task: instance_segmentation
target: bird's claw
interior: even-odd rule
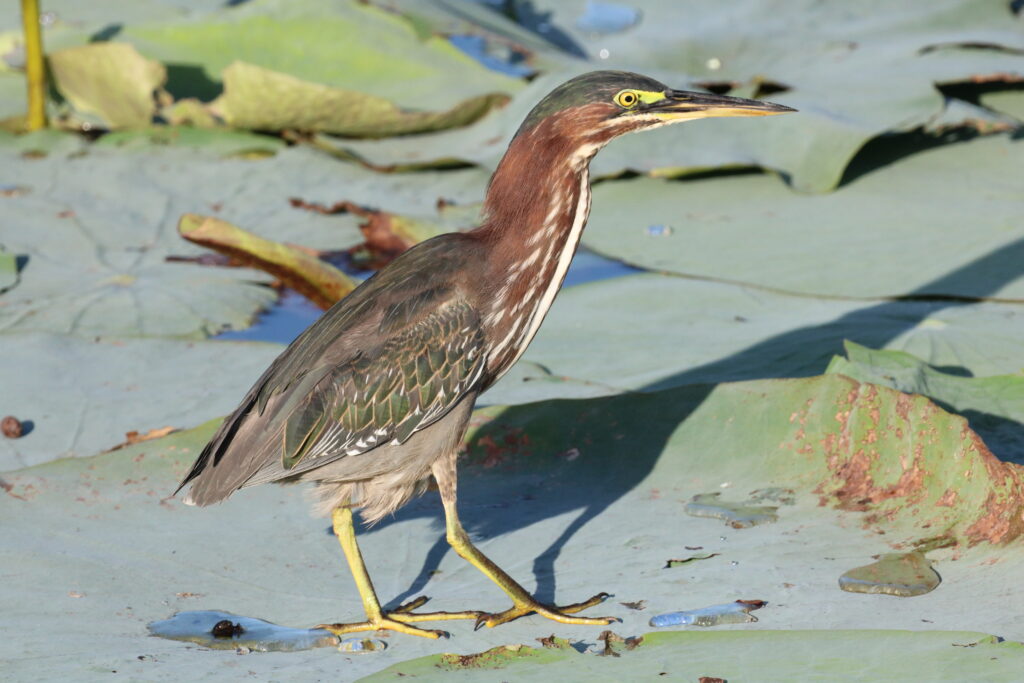
[[[476,620],[473,630],[478,630],[484,626],[491,628],[529,614],[536,614],[561,623],[577,625],[607,625],[621,620],[615,617],[583,617],[571,616],[578,612],[599,604],[611,596],[609,593],[602,592],[583,602],[562,606],[549,606],[530,598],[516,601],[513,607],[503,612],[495,613],[482,613]]]
[[[313,628],[327,630],[337,636],[360,632],[385,630],[435,639],[448,638],[449,634],[445,631],[433,629],[425,629],[410,625],[382,614],[378,617],[369,619],[365,622],[351,623],[320,624]]]

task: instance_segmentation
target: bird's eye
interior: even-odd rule
[[[620,92],[615,96],[614,101],[620,106],[627,108],[631,108],[637,104],[639,100],[638,95],[633,91],[625,90]]]

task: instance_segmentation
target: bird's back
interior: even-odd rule
[[[470,387],[480,382],[484,369],[481,331],[473,301],[466,297],[465,270],[479,255],[476,240],[460,233],[437,237],[411,249],[336,304],[281,353],[216,432],[178,488],[192,484],[186,502],[203,505],[221,501],[242,486],[293,477],[343,457],[371,458],[373,449],[385,443],[399,443],[444,415]]]

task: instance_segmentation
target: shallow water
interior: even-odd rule
[[[328,631],[321,629],[299,629],[281,626],[259,619],[213,610],[179,612],[168,619],[153,622],[148,625],[151,634],[159,637],[193,643],[211,649],[244,650],[262,652],[291,651],[306,650],[321,647],[337,647],[340,651],[348,653],[361,653],[383,650],[386,646],[383,641],[367,638],[350,638],[342,640]],[[214,636],[215,630],[225,635]]]
[[[690,503],[685,506],[684,510],[689,516],[715,518],[724,520],[728,525],[734,528],[746,528],[758,525],[777,521],[778,517],[776,513],[777,507],[771,506],[750,505],[749,502],[738,503],[722,501],[718,492],[695,495]]]
[[[920,552],[882,554],[876,562],[849,570],[839,578],[839,586],[843,591],[875,594],[883,594],[901,597],[911,597],[929,593],[939,585],[941,579],[931,566],[931,562]]]
[[[747,601],[738,601],[691,610],[675,612],[658,615],[650,619],[649,625],[653,627],[686,626],[693,626],[706,627],[726,624],[747,623],[759,621],[750,611],[762,608],[766,603],[757,599]]]

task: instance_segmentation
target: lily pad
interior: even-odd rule
[[[793,296],[720,282],[644,274],[585,284],[563,290],[521,363],[482,398],[487,402],[520,403],[541,398],[598,396],[633,390],[649,390],[694,383],[812,375],[824,372],[833,356],[842,353],[844,339],[872,347],[905,351],[932,365],[978,376],[1012,374],[1022,370],[1019,348],[1024,329],[1024,306],[987,302],[974,304],[952,301],[862,301]],[[990,277],[1015,277],[1024,254],[1024,244],[998,251],[948,273],[934,285],[943,288]]]
[[[628,68],[657,74],[672,81],[684,78],[692,82],[722,84],[733,89],[768,86],[769,98],[800,110],[800,116],[781,117],[769,128],[756,125],[736,126],[730,121],[710,121],[703,128],[684,126],[684,131],[660,131],[615,142],[603,161],[641,170],[671,167],[717,166],[729,161],[783,170],[797,189],[821,192],[836,187],[848,162],[869,139],[887,132],[920,128],[943,110],[943,98],[934,85],[999,74],[1008,79],[1024,78],[1024,44],[1017,20],[1003,2],[962,0],[935,5],[899,5],[877,2],[852,7],[840,0],[821,2],[806,0],[779,12],[777,7],[754,0],[737,3],[724,13],[716,4],[639,2],[630,4],[641,11],[640,21],[628,31],[596,36],[578,29],[577,20],[587,12],[584,0],[538,3],[527,24],[538,31],[540,21],[565,33],[603,68]]]
[[[459,668],[460,681],[494,681],[496,668],[504,678],[612,681],[673,675],[690,680],[834,680],[871,682],[889,679],[922,679],[955,682],[966,678],[1009,682],[1015,680],[1016,670],[1024,661],[1023,646],[980,633],[945,631],[922,632],[883,630],[833,631],[776,631],[716,633],[653,633],[637,638],[638,646],[615,659],[580,653],[572,648],[542,651],[526,646],[507,646],[518,656],[509,656],[500,662]],[[359,680],[365,683],[377,683],[407,676],[425,680],[442,680],[436,671],[454,655],[433,655],[394,665],[379,673]]]
[[[229,124],[236,127],[263,130],[297,129],[303,131],[320,131],[356,137],[382,137],[420,133],[464,126],[477,120],[491,109],[508,101],[508,96],[501,94],[488,94],[457,102],[448,110],[437,112],[404,111],[387,99],[304,81],[288,75],[239,61],[226,68],[223,73],[225,93],[212,104],[212,109]]]
[[[512,93],[521,88],[521,81],[486,69],[438,36],[422,39],[404,19],[390,12],[361,3],[337,3],[327,6],[315,0],[253,0],[235,7],[228,7],[172,21],[127,25],[116,39],[133,43],[142,54],[169,65],[168,89],[177,97],[197,96],[204,100],[218,91],[221,74],[232,62],[241,61],[308,81],[387,98],[402,107],[443,110],[462,99],[492,92]]]
[[[168,77],[162,64],[145,58],[130,44],[107,42],[67,48],[49,54],[49,63],[55,86],[78,112],[97,117],[106,128],[136,128],[150,125],[157,110],[156,94],[161,90]]]
[[[225,157],[256,158],[272,156],[283,149],[286,143],[280,138],[243,131],[224,129],[208,129],[185,126],[168,125],[107,133],[92,144],[94,149],[115,148],[125,150],[148,150],[154,147],[169,146],[201,149],[204,155],[221,155]]]
[[[374,163],[397,163],[452,156],[493,167],[528,107],[557,84],[578,73],[595,68],[618,68],[651,74],[674,88],[705,85],[746,97],[758,95],[797,108],[801,114],[767,121],[708,121],[617,139],[592,164],[596,176],[615,176],[626,170],[665,176],[719,168],[760,167],[779,170],[800,191],[821,192],[837,187],[849,162],[869,140],[888,133],[934,127],[940,119],[972,126],[979,117],[948,107],[935,84],[979,80],[1015,81],[1024,78],[1023,46],[1014,18],[1000,1],[977,3],[961,0],[937,6],[860,5],[853,13],[843,1],[805,2],[780,14],[775,7],[748,0],[723,13],[720,7],[695,3],[633,2],[629,7],[640,14],[635,26],[603,35],[577,28],[590,9],[588,1],[567,2],[543,2],[517,7],[517,19],[539,38],[562,48],[561,65],[548,49],[537,52],[549,68],[511,103],[509,117],[491,118],[460,135],[381,145],[353,145],[351,149]],[[452,22],[470,20],[449,8]],[[489,25],[482,33],[494,36]]]
[[[0,403],[0,415],[12,414],[31,423],[31,429],[19,439],[0,439],[0,472],[65,457],[92,455],[121,443],[129,431],[143,432],[168,425],[179,428],[191,427],[229,410],[282,349],[279,345],[248,342],[196,342],[160,339],[117,339],[89,340],[61,335],[35,333],[4,335],[4,358],[0,366],[0,383],[6,388]]]
[[[1024,564],[1014,544],[991,545],[1013,535],[984,535],[976,546],[932,550],[945,580],[937,591],[915,599],[915,610],[890,610],[876,601],[892,598],[844,593],[836,589],[837,564],[888,551],[889,544],[948,531],[966,541],[1001,506],[982,503],[1012,490],[1016,470],[1000,466],[971,441],[962,419],[892,391],[832,376],[802,380],[754,382],[582,401],[558,401],[479,412],[461,469],[460,506],[464,521],[488,554],[544,598],[571,601],[605,587],[618,595],[591,612],[621,617],[620,635],[645,633],[649,616],[687,605],[710,605],[752,595],[772,604],[758,623],[729,627],[755,630],[687,636],[733,639],[749,653],[762,638],[779,652],[818,636],[775,629],[860,629],[862,635],[828,632],[828,643],[858,643],[858,657],[881,661],[898,650],[906,660],[914,638],[938,638],[961,658],[988,646],[978,634],[882,631],[868,638],[862,629],[920,629],[924,618],[932,629],[990,631],[1015,640],[1024,635],[1013,615],[998,609]],[[234,670],[236,654],[202,656],[183,644],[149,637],[146,624],[185,610],[219,609],[301,629],[326,620],[356,618],[361,608],[335,540],[310,517],[300,488],[263,486],[240,492],[225,505],[196,510],[165,498],[215,428],[215,422],[92,458],[69,459],[3,474],[0,513],[9,522],[10,543],[32,551],[0,562],[7,619],[22,626],[0,648],[12,676],[31,669],[75,678],[98,667],[150,678],[156,661],[168,675],[215,676]],[[394,605],[427,588],[435,609],[501,609],[506,601],[493,584],[446,549],[435,493],[406,506],[397,518],[359,536],[381,598]],[[891,433],[872,474],[880,486],[903,468],[899,456],[922,444],[922,488],[870,504],[866,513],[819,507],[816,486],[832,488],[877,407],[886,414],[906,400],[910,408],[902,436]],[[775,485],[793,489],[795,501],[775,524],[723,531],[720,521],[686,517],[681,510],[691,495],[725,480],[746,491]],[[556,633],[585,650],[595,649],[599,629],[556,625],[533,616],[493,629],[474,630],[471,623],[445,622],[453,637],[447,646],[463,656]],[[346,674],[354,678],[415,657],[438,654],[438,642],[402,637],[384,652],[345,662]],[[566,649],[574,667],[600,667],[598,675],[623,680],[621,663],[659,640],[647,635],[639,646],[605,658]],[[663,569],[665,547],[678,547],[681,538],[722,555],[718,562],[694,562],[668,572]],[[732,660],[719,646],[699,645],[700,660],[674,640],[680,662],[718,665],[699,673],[737,675],[719,667]],[[322,648],[302,654],[303,675],[337,675],[338,653]],[[294,666],[294,657],[270,654],[246,658],[245,665],[265,678],[279,677]],[[956,482],[963,495],[949,507],[934,507],[931,495],[944,477]],[[51,658],[52,641],[43,627],[60,616],[64,643],[80,655]],[[130,562],[148,581],[127,583],[110,574],[112,562]],[[978,661],[994,667],[1004,656],[991,649]],[[641,613],[618,602],[644,599],[649,608]],[[657,667],[678,660],[658,654]],[[638,530],[637,515],[653,522]]]
[[[277,294],[264,285],[271,277],[250,269],[225,269],[166,262],[167,255],[196,255],[203,250],[181,239],[175,228],[181,214],[192,212],[213,213],[260,236],[320,249],[337,249],[362,242],[356,217],[326,217],[296,210],[289,204],[290,197],[334,198],[342,185],[346,197],[367,205],[394,203],[414,209],[433,210],[439,194],[459,201],[480,196],[487,176],[476,170],[421,174],[413,179],[394,180],[351,165],[342,165],[304,149],[285,149],[269,161],[222,157],[225,147],[214,145],[210,152],[187,146],[151,144],[144,154],[94,148],[87,154],[24,160],[13,150],[3,153],[11,169],[17,169],[18,183],[33,191],[3,200],[7,220],[19,228],[3,238],[8,251],[28,255],[19,286],[3,295],[5,305],[0,308],[0,330],[61,332],[89,336],[102,335],[202,337],[248,326],[256,312],[270,304]]]
[[[801,196],[790,191],[780,179],[762,174],[679,182],[642,178],[602,184],[595,188],[592,214],[584,240],[590,248],[649,269],[748,283],[808,295],[879,297],[909,295],[1024,298],[1024,274],[1017,258],[1023,243],[1014,229],[1024,211],[1024,198],[1015,181],[1024,141],[998,136],[958,145],[945,146],[917,154],[860,178],[828,196]],[[647,227],[670,223],[672,233],[652,235]],[[983,270],[969,267],[984,257],[995,267]]]

